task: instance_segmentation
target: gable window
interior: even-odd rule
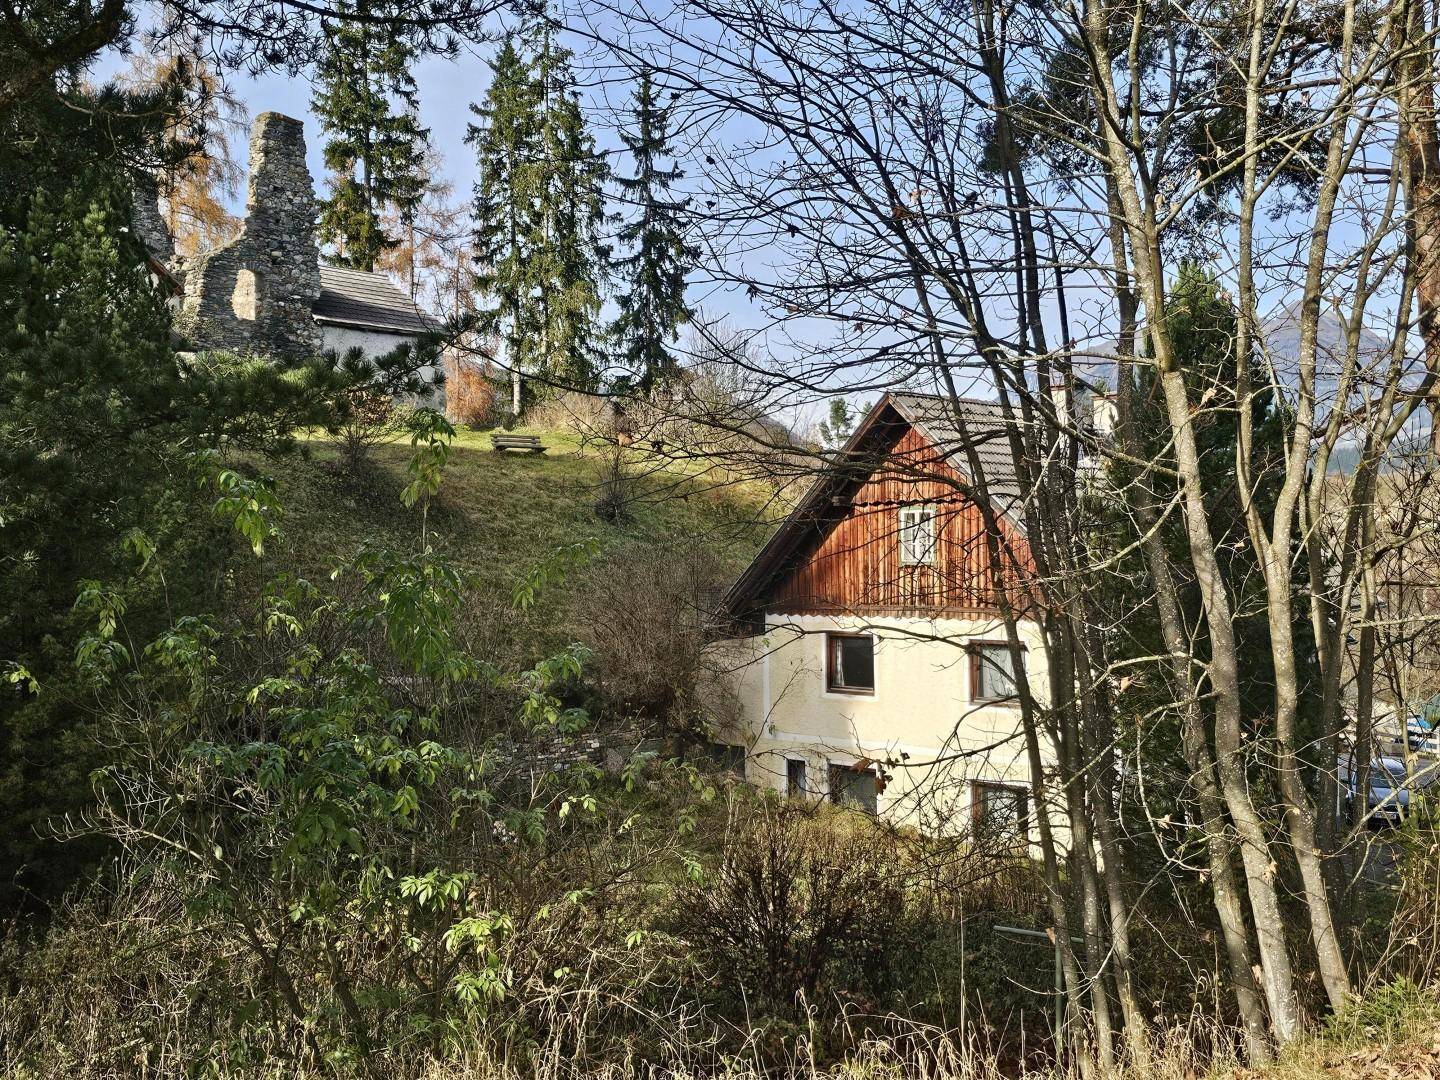
[[[786,760],[786,793],[788,798],[803,798],[807,793],[807,761],[802,758],[792,758]]]
[[[827,633],[826,638],[827,666],[827,689],[832,692],[854,694],[873,694],[875,689],[874,640],[870,634],[838,633]]]
[[[927,505],[903,507],[899,510],[899,537],[900,561],[902,565],[935,565],[937,552],[935,507]]]
[[[1028,836],[1028,791],[1021,786],[990,782],[977,781],[972,783],[972,817],[976,831],[984,836],[1021,839]]]
[[[850,765],[830,764],[829,771],[830,799],[835,804],[861,810],[873,814],[877,812],[877,800],[879,787],[877,775],[873,768],[859,768]]]
[[[1003,642],[976,642],[969,646],[970,662],[971,700],[975,702],[1013,700],[1016,695],[1016,680],[1013,662],[1008,644]]]

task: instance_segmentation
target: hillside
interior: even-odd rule
[[[492,452],[489,433],[462,429],[457,435],[441,491],[430,511],[431,541],[488,584],[502,585],[559,546],[595,538],[606,548],[627,540],[648,540],[660,544],[689,540],[704,542],[731,560],[748,560],[768,533],[766,493],[749,484],[718,484],[636,452],[626,458],[634,494],[626,521],[616,525],[603,520],[595,511],[608,463],[595,447],[582,448],[572,434],[522,427],[516,433],[539,435],[549,450],[543,455]],[[396,439],[370,451],[377,471],[357,481],[342,470],[334,442],[316,437],[299,463],[287,463],[277,480],[286,509],[283,546],[301,566],[317,568],[346,553],[367,536],[401,544],[419,539],[419,516],[399,501],[412,451],[407,439]]]

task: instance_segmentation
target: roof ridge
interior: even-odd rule
[[[919,398],[931,401],[946,403],[957,403],[982,405],[999,407],[1003,404],[995,399],[988,399],[963,395],[935,394],[909,390],[896,390],[888,392],[893,396],[898,397],[902,396]]]

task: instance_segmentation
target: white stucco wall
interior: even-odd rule
[[[373,358],[385,355],[401,345],[415,340],[412,335],[393,333],[322,323],[322,347],[328,351],[332,350],[342,356],[352,348],[359,347],[367,358]],[[425,404],[440,411],[444,409],[444,392],[443,387]],[[435,366],[427,365],[419,370],[421,375],[427,382],[435,379]]]
[[[769,615],[764,635],[723,646],[738,718],[716,738],[747,746],[746,776],[752,782],[786,791],[786,758],[804,758],[810,795],[827,794],[829,765],[873,760],[890,779],[877,801],[879,813],[930,830],[947,830],[969,822],[972,779],[1028,786],[1030,772],[1018,704],[972,703],[968,642],[1004,640],[1004,626],[997,620],[873,618]],[[826,631],[867,632],[874,636],[875,690],[873,695],[838,694],[826,689]],[[1043,641],[1037,625],[1025,622],[1018,628],[1028,651],[1027,677],[1038,702],[1049,702],[1042,659]]]

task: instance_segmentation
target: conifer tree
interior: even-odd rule
[[[562,386],[591,390],[599,384],[601,290],[608,267],[608,251],[601,242],[600,229],[604,218],[603,185],[609,174],[586,124],[570,62],[571,54],[557,43],[549,23],[541,19],[532,35],[537,39],[535,69],[540,101],[539,128],[540,167],[536,193],[540,235],[536,269],[541,332],[539,368],[547,378]]]
[[[476,148],[478,176],[474,195],[476,286],[485,301],[480,308],[480,328],[500,340],[512,378],[512,411],[519,413],[521,378],[527,374],[554,385],[593,390],[599,379],[598,319],[607,254],[600,241],[606,171],[585,123],[567,52],[556,44],[549,28],[542,25],[527,32],[522,44],[533,46],[533,60],[523,55],[515,39],[507,40],[493,63],[492,83],[482,104],[471,106],[480,122],[471,125],[467,139]]]
[[[667,111],[657,104],[651,72],[643,72],[636,90],[633,128],[620,136],[635,163],[635,176],[616,178],[619,187],[634,208],[634,217],[620,229],[618,236],[628,253],[616,263],[623,285],[617,300],[619,311],[611,329],[618,348],[617,361],[625,372],[620,381],[646,392],[673,381],[680,366],[669,345],[692,314],[685,302],[685,275],[692,255],[684,239],[684,217],[690,201],[670,198],[669,187],[684,176],[679,167],[661,168],[660,159],[670,155]]]
[[[336,246],[336,263],[371,271],[379,254],[397,241],[383,230],[380,215],[384,208],[395,208],[404,222],[422,200],[426,182],[424,158],[429,131],[419,125],[417,87],[410,71],[415,56],[410,45],[378,23],[347,19],[329,28],[329,46],[317,64],[318,89],[311,107],[329,136],[324,148],[325,165],[332,173],[330,198],[323,200],[319,231],[322,242]],[[357,0],[345,6],[359,15],[378,14],[376,0]]]
[[[492,81],[483,103],[470,106],[480,122],[469,126],[467,140],[476,149],[477,179],[473,192],[475,285],[483,300],[477,311],[480,330],[500,342],[512,382],[512,414],[519,413],[522,372],[533,368],[540,328],[535,293],[535,265],[539,236],[536,209],[537,164],[539,159],[539,91],[530,67],[520,55],[513,39],[508,37],[492,64]]]

